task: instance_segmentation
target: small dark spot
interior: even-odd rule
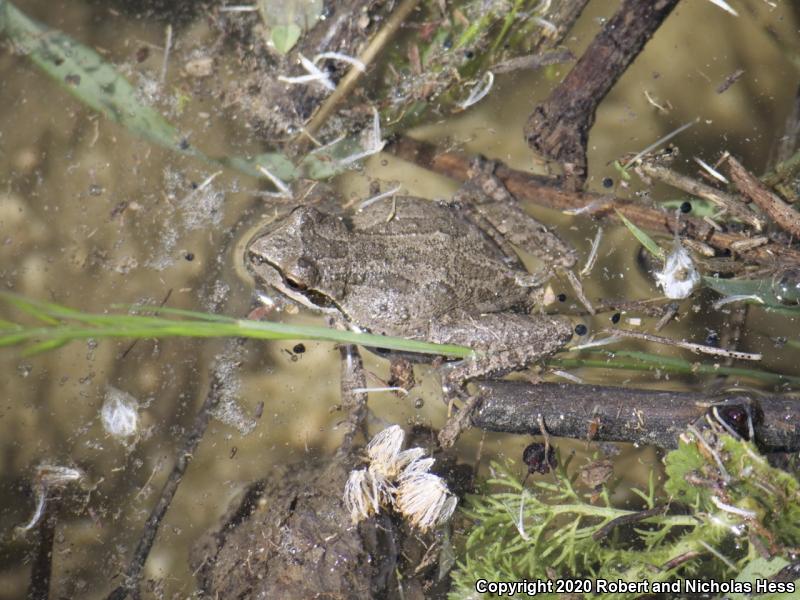
[[[414,405],[416,409],[420,409],[423,408],[424,404],[424,400],[422,398],[418,398],[414,401]]]
[[[618,313],[614,313],[611,317],[611,322],[614,324],[620,323],[619,322],[621,318],[621,313],[617,312]]]
[[[190,149],[190,144],[188,140],[189,139],[184,138],[182,139],[181,139],[178,145],[179,149],[185,151]]]
[[[692,209],[692,204],[688,201],[684,201],[680,206],[680,211],[685,214],[689,213]]]
[[[198,189],[199,185],[195,182],[191,182],[190,185],[191,189],[194,190]]]
[[[585,335],[588,331],[588,327],[584,324],[577,324],[575,328],[575,333],[580,336],[581,336]]]
[[[443,42],[442,44],[444,49],[449,50],[453,45],[453,40],[451,36],[448,36]]]
[[[135,56],[138,63],[144,62],[148,58],[150,54],[150,49],[145,46],[141,46],[136,52]]]
[[[65,76],[65,81],[67,84],[74,85],[76,86],[80,84],[81,80],[81,79],[80,75],[76,74],[69,74]]]
[[[602,180],[602,184],[604,188],[612,188],[614,184],[614,180],[610,177],[606,177]]]
[[[557,298],[559,302],[565,302],[567,298],[566,294],[565,293],[562,293],[558,294]]]
[[[719,335],[716,331],[710,331],[707,336],[705,341],[707,345],[712,346],[718,346],[719,342],[720,342]]]
[[[464,56],[467,60],[471,60],[473,59],[475,55],[473,51],[471,50],[467,50],[464,52]]]
[[[238,452],[238,447],[236,446],[232,446],[230,451],[229,458],[229,459],[233,459],[236,455]]]
[[[184,256],[185,260],[190,262],[193,261],[195,257],[194,253],[191,252],[187,252]]]
[[[54,57],[52,60],[52,61],[55,66],[59,66],[64,63],[64,59],[60,57]]]
[[[306,352],[306,348],[304,344],[300,343],[298,343],[293,347],[292,351],[296,354],[302,354]]]

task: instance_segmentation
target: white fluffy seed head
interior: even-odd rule
[[[396,424],[383,430],[374,436],[367,446],[366,450],[370,463],[370,469],[374,472],[381,473],[387,477],[391,477],[400,453],[404,439],[404,430]]]
[[[392,507],[401,513],[412,525],[424,532],[449,520],[457,506],[457,498],[450,493],[444,480],[428,472],[436,460],[426,456],[422,448],[411,448],[401,452],[404,436],[403,429],[396,425],[385,429],[374,436],[366,448],[369,461],[369,468],[352,471],[345,486],[344,502],[353,522],[357,523],[380,512],[381,507],[387,508]]]
[[[426,458],[422,458],[422,454],[421,454],[412,461],[410,461],[403,471],[399,478],[401,482],[412,477],[425,473],[428,473],[435,462],[435,459],[430,457]]]
[[[101,421],[106,432],[116,438],[124,439],[136,434],[138,427],[138,401],[131,395],[112,386],[108,386],[101,412]]]
[[[439,476],[425,472],[403,478],[397,490],[396,497],[396,507],[409,521],[412,525],[424,532],[448,521],[452,515],[457,505],[457,498],[450,494],[446,484]]]
[[[676,238],[672,251],[667,256],[662,270],[654,273],[657,284],[663,289],[665,295],[671,299],[683,299],[689,296],[700,282],[700,276],[688,251],[681,244]]]
[[[379,508],[376,501],[372,495],[372,487],[369,482],[369,473],[364,469],[359,469],[351,472],[346,484],[344,492],[344,503],[354,524],[368,517],[378,511]]]

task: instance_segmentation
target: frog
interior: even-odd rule
[[[351,330],[470,347],[476,352],[471,358],[443,363],[443,389],[462,389],[466,382],[480,378],[496,378],[528,367],[562,349],[572,337],[573,327],[566,318],[535,312],[543,275],[529,273],[513,246],[544,256],[551,267],[567,268],[575,263],[574,252],[555,234],[513,204],[503,209],[510,195],[484,162],[472,167],[470,181],[449,201],[433,201],[412,196],[396,196],[379,200],[351,215],[341,215],[304,204],[261,228],[247,244],[245,263],[259,286],[270,286],[304,307],[340,318]],[[530,232],[540,243],[530,242]]]

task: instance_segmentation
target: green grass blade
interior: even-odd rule
[[[649,235],[629,220],[618,210],[615,211],[623,223],[639,242],[654,256],[664,261],[665,256],[664,251]]]
[[[74,340],[92,338],[148,338],[181,337],[213,338],[220,337],[241,337],[270,340],[313,340],[349,343],[392,350],[465,358],[472,355],[472,350],[464,346],[437,344],[414,340],[332,329],[324,327],[246,320],[174,308],[137,305],[136,309],[172,315],[184,318],[174,319],[157,316],[121,314],[106,314],[100,315],[84,313],[55,304],[27,299],[11,293],[0,293],[0,299],[29,312],[59,319],[49,327],[21,328],[17,326],[10,331],[0,332],[0,346],[9,346],[31,342],[28,352],[39,352],[55,348]]]
[[[131,305],[115,304],[113,308],[125,309],[141,313],[147,312],[155,314],[159,313],[163,314],[188,317],[193,319],[205,321],[234,323],[238,320],[228,316],[183,309],[162,306],[135,304]]]
[[[66,338],[56,338],[30,345],[22,352],[22,356],[26,357],[45,352],[45,351],[54,350],[66,345],[73,340]]]
[[[785,383],[800,384],[800,377],[754,369],[722,366],[712,363],[692,362],[677,358],[630,351],[606,352],[587,352],[592,358],[563,358],[557,357],[548,361],[547,365],[565,368],[575,368],[584,367],[641,371],[651,371],[657,369],[663,372],[679,374],[690,374],[726,375],[749,378],[770,383]]]

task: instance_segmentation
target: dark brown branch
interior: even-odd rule
[[[558,186],[558,182],[550,178],[517,171],[498,163],[495,173],[517,200],[559,210],[572,210],[590,207],[582,216],[607,218],[619,222],[616,209],[639,227],[657,233],[673,235],[675,222],[674,214],[658,207],[635,203],[623,198],[589,192],[567,191]],[[435,146],[405,137],[395,141],[388,149],[396,155],[415,164],[460,181],[466,181],[470,162],[469,157],[457,152],[438,152]],[[736,252],[736,242],[747,242],[750,238],[744,234],[716,230],[701,219],[689,217],[681,217],[682,236],[700,241],[723,252]],[[761,246],[741,251],[736,254],[748,262],[773,266],[777,263],[787,267],[800,267],[800,251],[772,241]]]
[[[795,451],[800,449],[800,400],[778,396],[749,396],[743,393],[714,396],[698,393],[633,389],[605,386],[545,383],[537,385],[511,381],[485,381],[476,384],[483,400],[471,419],[475,427],[498,432],[537,435],[539,431],[538,418],[542,414],[550,436],[586,439],[599,420],[600,427],[591,440],[626,442],[670,448],[677,446],[678,435],[705,413],[710,403],[741,397],[743,403],[753,400],[760,408],[761,418],[756,427],[756,440],[765,451]]]
[[[569,179],[573,180],[572,189],[579,189],[585,180],[587,171],[586,147],[589,131],[594,122],[596,108],[623,73],[641,51],[646,43],[677,4],[679,0],[624,0],[616,14],[606,23],[568,75],[552,92],[546,101],[537,107],[531,115],[525,129],[525,135],[531,148],[548,158],[562,164]]]

